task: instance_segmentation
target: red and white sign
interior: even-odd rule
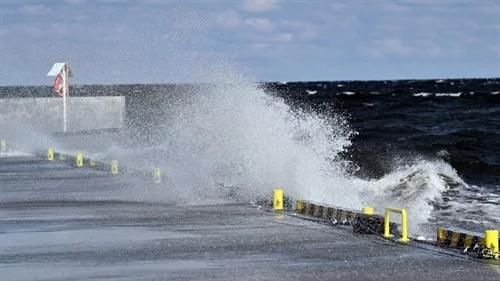
[[[56,77],[54,83],[53,92],[58,94],[60,96],[64,96],[64,81],[62,73],[59,73]]]

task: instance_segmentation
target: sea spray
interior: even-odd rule
[[[184,85],[167,92],[151,85],[152,92],[144,90],[133,95],[134,107],[127,107],[128,120],[134,120],[118,133],[80,134],[59,136],[55,137],[43,129],[47,120],[32,122],[2,118],[3,135],[23,151],[42,152],[49,147],[71,154],[81,150],[87,156],[107,161],[117,158],[120,163],[149,171],[154,167],[161,167],[165,176],[164,186],[154,188],[146,184],[121,194],[130,200],[174,202],[178,204],[201,204],[231,201],[246,202],[270,196],[272,188],[282,187],[289,196],[355,209],[373,205],[382,214],[385,207],[403,207],[409,210],[411,232],[430,234],[423,226],[441,224],[456,220],[491,226],[499,225],[492,219],[498,211],[498,197],[478,198],[477,193],[461,179],[450,165],[442,161],[412,157],[396,163],[390,172],[379,178],[368,179],[351,172],[353,165],[345,155],[353,137],[357,132],[351,128],[346,115],[338,112],[335,107],[327,108],[327,115],[298,104],[290,105],[281,98],[269,94],[241,72],[223,62],[213,65],[204,78],[212,83]],[[221,186],[232,190],[230,194],[219,191]],[[472,213],[479,208],[484,213],[479,216]]]
[[[379,178],[367,178],[351,172],[352,164],[345,155],[356,131],[351,128],[344,114],[336,113],[336,108],[329,108],[329,114],[322,114],[286,103],[280,98],[267,94],[253,82],[225,75],[225,82],[177,88],[171,92],[146,91],[140,100],[145,103],[144,112],[135,112],[137,120],[119,132],[60,135],[54,136],[35,125],[4,119],[1,125],[5,137],[22,151],[43,152],[49,147],[72,154],[81,150],[87,156],[107,161],[118,158],[119,163],[148,171],[157,166],[162,168],[165,179],[161,186],[153,186],[143,183],[131,190],[121,192],[115,197],[138,201],[160,201],[181,204],[201,204],[227,202],[246,202],[270,196],[272,189],[280,185],[289,196],[357,209],[366,206],[374,206],[380,214],[385,207],[408,207],[411,233],[432,235],[435,225],[449,225],[497,227],[500,198],[479,187],[466,184],[449,164],[439,160],[422,158],[414,155],[395,161],[391,171]],[[217,189],[222,186],[232,190],[231,197]],[[157,126],[150,126],[147,120],[141,119],[147,113]],[[149,106],[152,92],[155,92],[154,107]],[[140,131],[131,126],[142,126]],[[134,106],[129,111],[141,108]]]
[[[164,160],[167,170],[174,171],[173,180],[186,188],[208,189],[212,182],[235,185],[248,196],[264,196],[275,187],[282,186],[291,196],[311,196],[316,188],[334,189],[332,178],[342,175],[342,167],[333,161],[344,148],[350,144],[349,138],[352,133],[342,116],[328,119],[309,113],[292,114],[290,108],[280,99],[269,96],[252,84],[240,83],[216,85],[199,94],[192,102],[177,109],[177,113],[165,129],[165,142],[161,144],[162,151],[168,152]]]

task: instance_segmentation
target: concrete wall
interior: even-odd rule
[[[57,132],[62,131],[63,121],[63,107],[62,98],[56,97],[49,98],[10,98],[0,99],[0,127],[20,126],[24,126],[51,132]],[[102,96],[100,97],[72,97],[68,99],[68,131],[75,131],[114,128],[122,128],[125,115],[125,98],[122,96]]]

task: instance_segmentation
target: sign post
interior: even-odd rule
[[[72,71],[67,63],[55,63],[52,67],[50,71],[48,72],[47,76],[55,76],[54,88],[54,92],[62,96],[63,98],[63,132],[67,132],[68,128],[67,107],[67,100],[69,97],[69,77],[72,76]]]
[[[67,96],[69,93],[68,77],[67,72],[67,64],[64,64],[64,66],[62,70],[63,82],[63,132],[67,132]]]

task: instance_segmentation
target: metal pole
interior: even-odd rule
[[[68,81],[68,77],[67,64],[65,64],[63,68],[63,85],[64,83],[63,90],[63,132],[67,132],[67,96],[69,93]]]

